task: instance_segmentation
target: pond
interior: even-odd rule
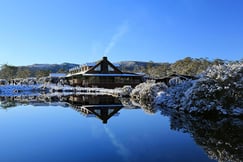
[[[29,96],[1,97],[0,122],[0,161],[14,161],[18,162],[33,161],[37,162],[50,161],[84,161],[91,162],[95,161],[118,162],[128,161],[151,162],[163,161],[174,162],[178,161],[182,162],[195,161],[205,162],[212,161],[241,161],[242,150],[242,119],[234,118],[222,118],[206,119],[202,117],[196,117],[186,114],[182,114],[165,111],[159,109],[153,113],[142,107],[132,106],[127,100],[115,98],[111,96],[71,95],[69,96],[51,96],[47,97],[39,96]]]

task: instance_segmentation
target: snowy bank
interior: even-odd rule
[[[38,93],[50,93],[54,94],[57,92],[63,93],[86,94],[108,95],[119,96],[129,96],[129,95],[132,90],[133,89],[129,86],[125,86],[122,88],[111,89],[101,88],[81,87],[73,87],[68,85],[48,84],[37,84],[35,85],[1,85],[0,88],[0,95],[3,96],[13,96],[28,95],[32,95]]]
[[[153,101],[156,96],[158,96],[158,93],[164,91],[168,88],[166,84],[164,83],[158,82],[160,83],[156,83],[153,81],[148,81],[138,85],[132,90],[130,95],[131,97],[132,103],[133,105],[141,107],[145,112],[149,114],[153,114],[157,111],[157,107],[153,106]]]
[[[88,94],[107,95],[122,96],[126,96],[130,94],[131,88],[132,87],[125,86],[122,88],[109,89],[105,88],[98,88],[86,87],[82,87],[76,86],[78,87],[74,87],[67,85],[63,85],[47,84],[49,85],[44,85],[42,88],[47,90],[52,93],[57,92],[72,92],[78,94]]]

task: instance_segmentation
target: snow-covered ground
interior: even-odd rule
[[[122,96],[126,96],[130,94],[131,88],[131,87],[118,88],[114,89],[97,88],[81,87],[73,87],[68,85],[48,84],[38,84],[34,85],[1,85],[0,88],[0,96],[14,96],[27,95],[31,95],[42,92],[55,94],[55,92],[61,92],[67,94],[65,93],[85,94],[97,94],[102,95],[106,94],[107,95]]]

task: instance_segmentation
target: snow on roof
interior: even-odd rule
[[[49,77],[66,77],[66,74],[64,73],[51,73],[50,72]]]
[[[87,71],[80,71],[80,72],[73,74],[67,74],[66,77],[68,77],[78,75],[83,74]]]
[[[95,62],[91,63],[87,63],[74,67],[70,69],[69,68],[69,72],[73,71],[74,70],[79,70],[83,67],[87,67],[85,66],[89,67],[93,67],[97,65],[97,63]],[[119,63],[115,63],[113,64],[115,67],[119,67],[121,65]]]
[[[96,63],[86,63],[81,66],[87,66],[92,67],[96,65]]]
[[[127,76],[139,76],[141,75],[133,74],[129,74],[123,73],[125,74],[83,74],[83,76],[124,76],[122,77]]]
[[[92,63],[87,63],[80,65],[80,67],[85,66],[92,67],[98,64],[94,62]],[[115,63],[113,64],[115,67],[119,67],[121,65],[119,63]]]
[[[76,70],[81,70],[83,66],[84,67],[92,67],[96,65],[96,63],[86,63],[72,68],[70,70],[69,68],[69,72]]]

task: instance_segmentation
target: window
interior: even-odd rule
[[[115,71],[115,69],[109,65],[108,66],[108,71]]]
[[[101,65],[99,65],[93,70],[97,71],[101,71]]]

